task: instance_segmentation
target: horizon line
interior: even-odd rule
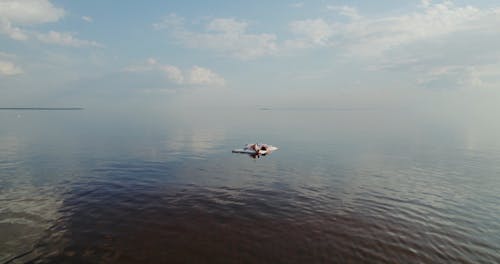
[[[84,108],[82,107],[0,107],[0,110],[84,110]]]

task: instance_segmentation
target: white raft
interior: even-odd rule
[[[247,144],[244,148],[240,149],[236,149],[232,150],[232,153],[238,153],[254,155],[265,155],[270,153],[273,151],[278,150],[278,148],[274,146],[265,144],[256,144],[257,146],[256,145],[257,150],[251,148],[252,144]],[[265,146],[265,149],[262,149],[263,146]]]

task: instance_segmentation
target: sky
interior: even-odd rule
[[[156,105],[186,108],[198,106],[251,107],[356,108],[418,109],[437,113],[444,111],[461,113],[473,111],[481,115],[500,112],[500,2],[488,0],[466,1],[398,1],[392,0],[370,1],[343,1],[329,0],[307,1],[121,1],[0,0],[0,107],[50,106],[137,106]]]

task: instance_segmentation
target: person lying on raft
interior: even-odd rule
[[[248,148],[255,151],[257,153],[263,152],[267,152],[269,147],[268,146],[267,144],[263,144],[259,146],[256,142],[255,144],[252,144],[247,147]]]

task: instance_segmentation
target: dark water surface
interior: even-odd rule
[[[452,122],[433,121],[413,115],[383,111],[354,109],[350,111],[252,111],[236,113],[230,111],[196,112],[107,113],[89,110],[68,112],[0,112],[0,263],[358,263],[500,263],[500,142],[495,133]],[[230,152],[254,140],[280,146],[279,151],[257,159]]]

